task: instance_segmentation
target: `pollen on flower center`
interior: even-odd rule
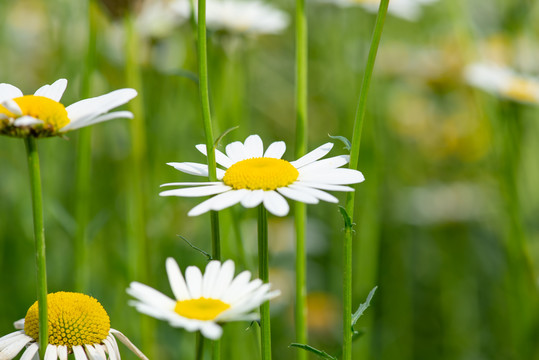
[[[58,102],[43,96],[27,95],[13,99],[19,106],[23,116],[26,115],[36,118],[44,122],[44,126],[56,131],[67,125],[70,121],[67,115],[67,112],[64,106]],[[0,114],[4,114],[10,117],[17,117],[17,116],[4,107],[0,105]]]
[[[225,303],[220,300],[201,297],[202,298],[177,301],[174,310],[179,315],[190,319],[203,320],[214,320],[221,313],[230,308],[230,305]]]
[[[110,318],[100,303],[94,298],[80,293],[62,292],[48,294],[47,298],[48,306],[48,324],[49,328],[48,343],[54,345],[65,345],[70,349],[74,346],[88,344],[101,344],[108,335],[110,330]],[[38,341],[39,335],[38,305],[36,301],[29,309],[25,318],[24,327],[25,333]]]
[[[511,81],[506,90],[505,88],[504,94],[512,99],[529,102],[537,102],[539,95],[539,87],[536,83],[520,78],[516,78]]]
[[[260,157],[240,161],[232,165],[226,172],[223,178],[223,183],[236,189],[263,190],[272,190],[289,185],[296,181],[299,175],[298,170],[291,164],[287,161],[281,159]]]

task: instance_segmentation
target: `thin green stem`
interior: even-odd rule
[[[196,360],[201,360],[203,359],[204,345],[204,338],[199,330],[196,334]]]
[[[366,67],[361,86],[357,110],[355,118],[349,166],[352,169],[358,169],[359,153],[363,126],[367,103],[367,98],[375,62],[387,11],[389,0],[381,0],[369,51]],[[352,242],[353,234],[351,228],[345,231],[343,246],[343,264],[344,268],[343,273],[343,360],[352,360],[352,330],[351,326],[352,304]],[[347,197],[345,207],[350,218],[354,219],[354,213],[355,197],[354,192],[350,192]]]
[[[44,227],[43,212],[42,190],[41,183],[40,167],[36,139],[28,136],[25,140],[28,162],[30,180],[33,211],[34,234],[36,251],[37,288],[39,326],[39,348],[40,358],[43,359],[48,342],[47,300],[47,285],[46,262],[46,251]]]
[[[259,277],[264,283],[268,283],[269,279],[269,264],[268,235],[267,212],[262,203],[258,208],[258,242],[259,264]],[[260,305],[261,323],[261,346],[262,360],[271,360],[271,333],[269,300]]]
[[[221,342],[220,340],[216,340],[212,342],[212,360],[220,360],[221,358]]]
[[[86,252],[88,221],[89,223],[89,205],[91,202],[90,194],[91,152],[91,128],[88,127],[80,130],[78,135],[76,171],[75,198],[75,215],[77,227],[74,242],[75,269],[75,289],[80,292],[85,292],[86,288],[87,260]],[[97,10],[96,5],[93,0],[88,0],[88,45],[85,63],[85,68],[81,82],[81,98],[87,98],[91,96],[91,78],[95,68],[96,46],[97,20]]]
[[[305,0],[296,0],[296,111],[296,159],[306,154],[308,134],[307,129],[308,125],[307,108],[308,78],[308,38],[307,19],[305,5]],[[306,283],[306,262],[305,238],[306,220],[307,216],[306,211],[306,205],[298,202],[295,206],[296,250],[296,281],[295,304],[295,327],[296,343],[307,344],[308,339],[307,320],[307,309],[306,298],[307,294]],[[298,360],[307,360],[307,352],[303,351],[296,352]]]

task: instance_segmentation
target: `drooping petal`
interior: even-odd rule
[[[30,342],[34,340],[32,338],[24,334],[17,334],[20,336],[14,336],[10,338],[5,342],[4,342],[0,348],[0,359],[12,359]]]
[[[226,168],[229,168],[233,163],[231,159],[223,153],[217,149],[215,149],[216,162],[220,165]],[[207,156],[206,145],[204,144],[199,144],[195,146],[201,153]]]
[[[38,344],[34,342],[35,343],[30,344],[21,357],[20,360],[33,360],[36,355],[39,348],[39,346]],[[67,360],[67,356],[65,358],[60,358],[60,360],[66,360]]]
[[[282,158],[282,157],[286,150],[286,145],[284,141],[276,141],[278,142],[273,142],[266,150],[264,154],[264,157],[276,158],[278,159]]]
[[[188,212],[188,216],[196,216],[204,213],[210,210],[219,211],[221,210],[239,203],[246,194],[250,191],[245,189],[241,189],[239,190],[233,190],[219,194],[207,200],[196,206]]]
[[[222,193],[228,191],[232,189],[232,187],[226,185],[222,184],[216,185],[202,186],[185,188],[179,189],[167,190],[159,193],[160,196],[168,196],[191,197],[195,197],[213,195]]]
[[[146,360],[148,360],[148,358],[130,341],[124,334],[117,330],[111,328],[110,331],[113,335],[117,338],[126,346],[136,355],[141,359]]]
[[[57,349],[58,356],[60,360],[67,360],[68,358],[68,353],[67,346],[65,345],[59,345]]]
[[[207,338],[212,340],[216,340],[220,338],[222,334],[222,328],[218,325],[212,322],[208,321],[203,323],[203,325],[200,330],[203,336]]]
[[[174,295],[177,300],[186,300],[191,298],[185,280],[177,263],[174,259],[169,257],[166,261],[166,269],[170,285]]]
[[[285,199],[279,194],[275,191],[264,191],[264,198],[263,203],[265,208],[271,213],[276,216],[284,216],[288,214],[289,210],[289,206]]]
[[[88,358],[85,351],[83,347],[79,345],[75,346],[73,346],[72,349],[76,360],[88,360]]]
[[[16,87],[10,84],[4,83],[0,83],[0,102],[2,102],[6,100],[7,99],[11,99],[19,97],[22,97],[23,95],[22,91]]]
[[[45,85],[38,89],[34,94],[36,96],[43,96],[58,102],[60,101],[67,86],[67,79],[60,79],[49,85]]]
[[[327,154],[331,150],[334,145],[333,143],[327,143],[322,145],[295,161],[292,161],[291,164],[298,169],[315,161],[321,158]]]

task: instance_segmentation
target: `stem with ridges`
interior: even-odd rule
[[[258,243],[259,265],[259,277],[264,283],[268,283],[269,279],[269,263],[268,236],[267,211],[262,203],[258,208]],[[261,346],[262,360],[271,360],[271,333],[269,300],[260,305],[261,323]]]
[[[47,297],[46,251],[44,228],[42,192],[41,182],[40,167],[36,139],[28,136],[25,140],[28,162],[31,190],[33,214],[34,233],[36,252],[37,288],[39,327],[39,348],[40,358],[43,359],[48,343]]]
[[[357,110],[355,118],[350,158],[349,168],[354,169],[358,168],[359,152],[362,132],[367,103],[367,97],[376,57],[389,2],[389,0],[381,0],[369,51],[366,67],[361,86]],[[343,360],[352,360],[352,331],[351,326],[352,304],[352,230],[347,230],[344,235],[343,252],[343,264],[344,268],[343,275]],[[355,198],[354,192],[349,192],[346,201],[346,210],[350,218],[353,219]]]

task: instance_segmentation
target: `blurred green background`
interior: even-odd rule
[[[367,180],[357,186],[359,204],[354,249],[354,308],[364,301],[371,288],[379,286],[370,307],[355,328],[366,332],[354,345],[355,359],[412,360],[452,359],[473,360],[539,359],[539,321],[536,272],[539,262],[539,162],[539,112],[533,104],[516,104],[466,86],[462,73],[465,64],[480,60],[496,60],[525,73],[539,74],[539,5],[530,0],[442,0],[424,7],[422,16],[415,22],[388,15],[373,77],[360,158],[360,168]],[[166,257],[175,257],[181,266],[204,265],[207,259],[176,236],[180,234],[210,253],[209,215],[189,219],[186,212],[202,199],[160,198],[160,183],[200,180],[165,165],[172,161],[206,161],[194,146],[204,141],[197,85],[190,76],[197,71],[194,39],[188,21],[160,38],[139,34],[140,95],[144,110],[146,152],[143,179],[132,178],[130,120],[117,120],[92,127],[92,156],[90,216],[86,293],[97,298],[110,314],[113,327],[125,333],[153,359],[194,358],[194,334],[145,318],[127,305],[126,286],[138,278],[138,267],[148,265],[147,284],[171,296],[164,265]],[[266,143],[283,139],[289,147],[283,158],[293,160],[295,129],[294,94],[294,22],[281,34],[251,38],[210,31],[208,48],[212,108],[216,135],[233,126],[240,127],[226,136],[221,144],[244,139],[249,134],[258,133]],[[63,76],[70,81],[61,103],[67,105],[79,100],[87,44],[87,7],[81,2],[62,0],[4,0],[0,2],[0,81],[17,85],[27,95]],[[329,141],[328,134],[351,137],[359,87],[375,17],[358,6],[344,8],[312,1],[309,6],[309,150]],[[0,334],[12,333],[14,321],[23,318],[36,297],[34,249],[28,175],[23,140],[5,137],[0,142]],[[78,132],[59,138],[39,140],[44,196],[49,291],[74,291],[76,263],[72,242],[76,232],[74,186]],[[310,344],[331,354],[339,353],[341,330],[341,259],[342,219],[335,204],[322,203],[308,208],[308,272]],[[293,306],[294,237],[292,216],[281,218],[270,217],[271,281],[284,294],[272,303],[274,358],[292,359],[298,350],[287,347],[294,341]],[[123,21],[111,18],[101,6],[97,38],[96,70],[92,78],[92,95],[98,95],[126,85]],[[222,212],[223,258],[236,260],[238,272],[246,268],[256,273],[256,211],[237,207]],[[225,325],[223,359],[258,359],[255,327],[242,323]],[[138,224],[148,242],[144,261],[133,259],[134,236],[128,217],[134,186],[143,188],[144,224]],[[281,0],[274,3],[293,17],[294,3]],[[154,330],[153,336],[142,335],[141,324]],[[347,153],[338,142],[331,154]],[[123,358],[135,357],[121,344]],[[237,244],[243,242],[245,257]]]

